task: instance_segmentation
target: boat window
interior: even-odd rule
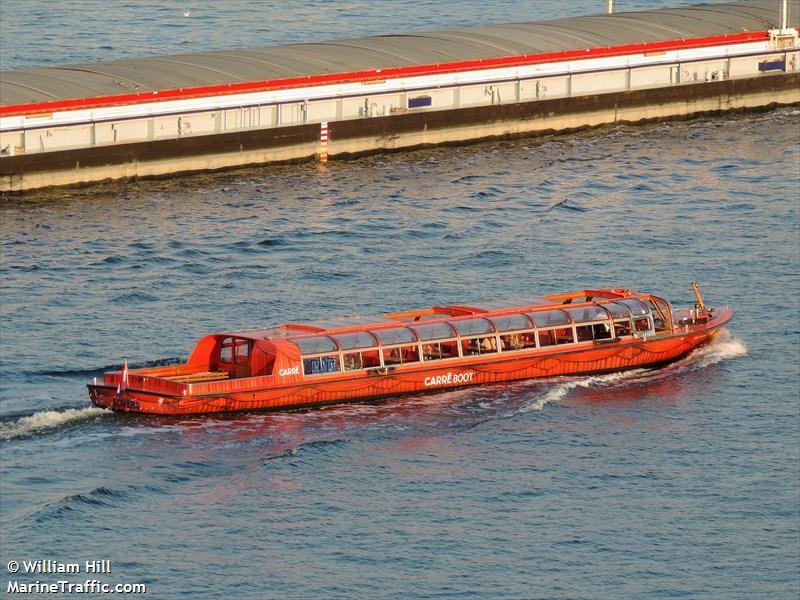
[[[654,299],[648,300],[654,320],[654,324],[656,331],[665,331],[669,329],[667,322],[668,320],[668,307],[665,301],[658,301]]]
[[[635,331],[640,332],[647,332],[652,329],[649,317],[640,317],[634,319],[634,327]]]
[[[628,306],[631,310],[633,315],[645,315],[649,314],[649,310],[646,304],[639,300],[631,298],[628,298],[615,301]]]
[[[462,351],[464,356],[478,355],[498,352],[497,341],[496,336],[481,336],[483,337],[478,337],[462,340]]]
[[[393,328],[377,330],[373,333],[379,338],[381,345],[391,345],[401,343],[405,343],[416,342],[416,337],[413,331],[405,327],[401,327],[399,328]]]
[[[247,363],[249,359],[252,342],[252,340],[241,338],[227,337],[222,340],[219,357],[219,361],[223,363]]]
[[[548,311],[544,311],[531,313],[527,313],[534,321],[537,326],[543,327],[560,324],[566,324],[571,323],[570,316],[562,310],[552,310]]]
[[[493,333],[494,329],[491,322],[484,318],[475,318],[471,319],[460,320],[451,322],[461,336],[466,336],[478,334]]]
[[[415,344],[413,345],[401,346],[393,348],[385,348],[383,351],[384,361],[384,365],[393,365],[419,362],[419,347]]]
[[[355,352],[353,353],[345,353],[343,356],[343,362],[344,370],[347,371],[358,370],[363,368],[363,364],[362,357],[360,352]]]
[[[371,349],[373,350],[362,351],[362,360],[364,368],[370,368],[377,367],[381,366],[380,359],[380,354],[378,349]]]
[[[333,337],[338,343],[342,350],[346,350],[360,348],[372,347],[377,345],[377,340],[370,332],[357,332],[356,333],[342,334]]]
[[[338,350],[337,346],[332,338],[325,336],[318,336],[314,337],[300,338],[292,340],[300,349],[302,354],[313,354],[325,352],[334,352]]]
[[[510,351],[536,347],[535,337],[533,332],[525,332],[523,333],[514,333],[500,336],[500,343],[502,351]]]
[[[250,349],[251,345],[251,341],[246,339],[236,338],[235,342],[234,351],[234,361],[237,363],[245,363],[249,362]]]
[[[223,363],[233,363],[234,352],[233,349],[233,337],[228,337],[224,338],[221,345],[220,356],[219,360]]]
[[[576,325],[577,341],[580,342],[604,339],[611,339],[611,326],[608,322],[585,325]]]
[[[628,318],[631,316],[631,312],[630,308],[626,305],[615,302],[603,303],[603,307],[609,310],[613,318]]]
[[[574,342],[574,333],[572,327],[567,328],[561,328],[555,330],[556,334],[556,340],[557,344],[566,344]]]
[[[561,328],[539,331],[539,342],[541,347],[571,343],[574,341],[572,326],[567,328]]]
[[[575,322],[584,322],[604,320],[608,319],[608,313],[601,307],[594,305],[581,307],[564,309],[568,312]]]
[[[375,349],[373,350],[358,352],[344,353],[343,358],[344,371],[360,370],[359,369],[379,367],[380,365],[379,351]]]
[[[341,371],[340,367],[338,355],[325,355],[309,358],[304,358],[303,361],[304,375],[331,373]]]
[[[632,331],[630,319],[614,321],[614,327],[615,335],[618,337],[631,335]]]
[[[511,315],[507,315],[490,318],[494,323],[498,331],[503,332],[530,329],[534,326],[533,325],[529,318],[521,314],[515,314]]]
[[[459,357],[458,345],[455,339],[445,342],[436,342],[424,344],[422,347],[424,360],[428,361],[449,358],[454,358]]]
[[[554,330],[541,330],[538,332],[539,342],[540,346],[543,347],[555,345],[555,334]]]
[[[418,333],[420,340],[430,340],[447,338],[456,336],[455,331],[451,325],[447,323],[435,323],[431,324],[418,325],[411,327]]]

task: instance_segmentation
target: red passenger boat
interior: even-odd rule
[[[694,283],[697,302],[694,307],[675,312],[663,298],[622,289],[587,290],[546,296],[519,306],[444,306],[389,315],[369,322],[357,321],[315,324],[289,324],[278,327],[213,334],[201,339],[185,364],[141,369],[106,372],[102,380],[88,385],[91,402],[97,406],[124,412],[178,415],[253,410],[287,410],[488,383],[554,376],[592,374],[663,365],[678,359],[709,340],[733,317],[733,310],[706,307]]]

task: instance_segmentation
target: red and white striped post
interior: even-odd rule
[[[320,145],[319,160],[323,163],[327,162],[328,158],[328,122],[322,122],[320,129]]]

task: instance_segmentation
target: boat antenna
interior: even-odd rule
[[[788,4],[787,0],[781,0],[780,7],[781,32],[782,33],[786,33],[788,21]]]
[[[691,282],[691,287],[697,299],[699,308],[702,310],[705,310],[705,304],[696,282]]]

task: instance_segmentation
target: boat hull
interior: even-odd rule
[[[313,382],[216,393],[175,395],[131,387],[121,390],[113,385],[88,384],[92,405],[117,411],[167,415],[181,415],[244,411],[271,411],[290,410],[350,402],[360,402],[388,397],[518,380],[613,372],[659,366],[678,360],[710,340],[729,317],[716,319],[700,330],[688,330],[645,339],[639,338],[616,343],[588,344],[562,351],[557,346],[547,350],[538,349],[527,353],[504,353],[466,364],[463,358],[419,364],[381,373],[360,373],[356,376],[321,379],[317,377]]]

